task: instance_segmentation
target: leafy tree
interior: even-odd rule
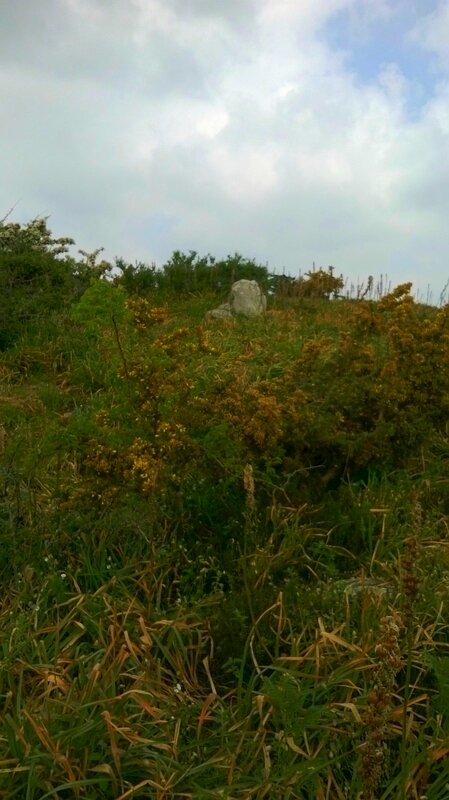
[[[166,264],[162,267],[162,271],[158,276],[158,287],[164,290],[178,294],[186,294],[210,288],[207,284],[211,276],[211,267],[215,261],[208,255],[204,257],[199,257],[197,252],[192,250],[187,254],[176,249]]]
[[[45,319],[56,310],[65,306],[70,300],[74,292],[73,260],[66,256],[69,245],[74,241],[68,237],[54,238],[47,226],[47,218],[38,218],[23,226],[17,223],[5,223],[5,218],[0,223],[0,351],[12,345],[19,335],[29,329],[36,321]]]
[[[92,281],[110,276],[112,269],[111,263],[103,259],[97,264],[97,259],[99,255],[105,248],[101,247],[91,252],[87,252],[81,249],[77,251],[83,256],[83,260],[78,262],[72,261],[73,274],[75,279],[76,295],[76,299],[79,299],[84,292],[90,287]]]
[[[251,280],[255,280],[260,284],[262,288],[267,289],[270,282],[270,278],[267,267],[257,264],[255,260],[246,258],[237,252],[233,255],[228,255],[226,259],[216,263],[216,275],[219,286],[216,288],[226,288],[231,286],[233,282],[243,279]]]
[[[330,299],[331,296],[335,298],[338,297],[344,285],[344,280],[342,275],[338,276],[334,276],[334,268],[330,265],[327,270],[322,268],[310,270],[300,277],[296,279],[284,275],[275,277],[273,281],[273,286],[275,293],[281,296],[286,296],[302,298],[317,298]]]
[[[17,255],[32,252],[36,252],[54,256],[67,254],[69,245],[74,245],[74,239],[67,237],[53,238],[51,231],[48,229],[47,224],[48,217],[42,217],[36,218],[25,225],[18,223],[5,223],[8,215],[0,221],[0,253],[8,253]]]
[[[119,274],[114,278],[114,283],[123,286],[128,295],[144,295],[157,288],[157,278],[156,267],[154,264],[148,265],[142,262],[138,262],[134,265],[128,263],[122,258],[115,259],[115,267],[119,270]]]
[[[191,251],[187,254],[180,251],[175,251],[157,276],[157,287],[178,294],[185,294],[209,291],[220,293],[230,288],[233,282],[242,279],[255,280],[259,282],[263,288],[267,288],[269,280],[267,267],[256,264],[255,259],[247,259],[240,254],[228,255],[225,259],[217,260],[210,255],[200,257],[196,251]]]

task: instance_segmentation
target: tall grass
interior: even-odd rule
[[[448,496],[447,379],[434,369],[446,369],[446,310],[422,309],[405,289],[353,302],[305,298],[277,298],[263,318],[221,324],[204,322],[208,297],[128,299],[107,289],[115,324],[98,288],[73,314],[61,316],[59,327],[19,342],[3,354],[0,365],[0,581],[0,797],[24,799],[225,798],[331,800],[446,799],[448,789]]]

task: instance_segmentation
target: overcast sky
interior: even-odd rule
[[[290,275],[331,264],[352,281],[386,273],[394,284],[410,279],[424,293],[429,283],[437,297],[449,277],[449,0],[0,0],[0,218],[16,203],[11,220],[23,223],[38,215],[51,215],[49,224],[55,236],[71,235],[85,251],[104,246],[106,257],[162,263],[177,249],[221,256],[237,252]]]

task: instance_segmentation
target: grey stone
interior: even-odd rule
[[[241,315],[247,317],[260,315],[266,312],[267,300],[258,283],[254,280],[241,279],[232,285],[230,294],[227,302],[222,304],[218,307],[207,312],[206,319],[228,319],[235,315]]]
[[[232,285],[229,301],[233,313],[237,314],[241,314],[245,316],[253,316],[263,314],[266,310],[266,297],[263,293],[258,283],[254,280],[249,280],[243,279],[236,282]]]
[[[218,307],[214,309],[210,310],[206,313],[206,319],[227,319],[232,318],[232,313],[230,304],[226,302],[222,304]]]

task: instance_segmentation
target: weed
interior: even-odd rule
[[[203,317],[233,276],[269,278],[256,265],[237,256],[219,263],[177,253],[161,274],[124,265],[113,283],[80,268],[81,289],[42,326],[35,317],[23,339],[16,335],[0,360],[0,526],[2,602],[0,608],[0,796],[33,799],[73,797],[80,800],[149,797],[161,800],[237,798],[293,800],[446,798],[447,768],[448,544],[448,309],[424,307],[414,300],[407,284],[388,292],[372,280],[357,289],[359,300],[331,299],[345,290],[332,271],[317,270],[298,283],[296,293],[274,281],[267,315],[222,326]]]

